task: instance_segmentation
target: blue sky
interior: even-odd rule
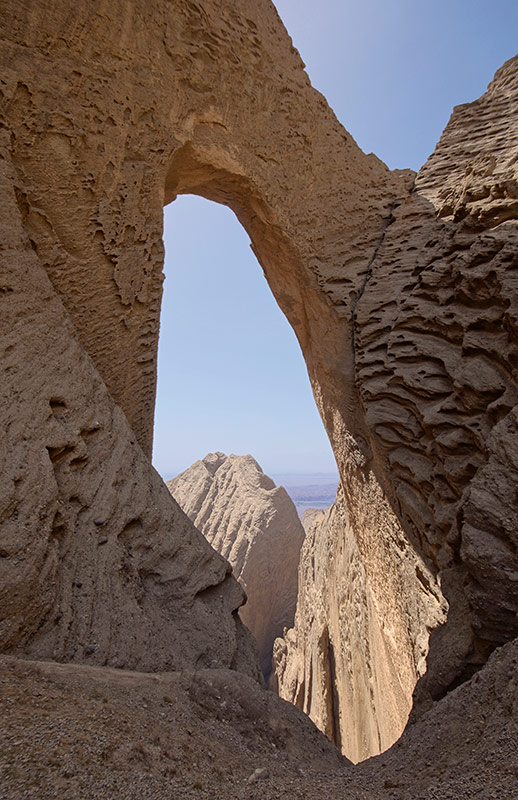
[[[161,323],[154,454],[155,466],[166,480],[212,450],[252,454],[268,473],[329,473],[335,470],[334,460],[311,394],[305,365],[292,330],[277,307],[249,245],[248,237],[231,211],[201,198],[185,195],[165,209],[166,278]],[[277,0],[275,5],[305,63],[313,85],[324,94],[339,119],[365,152],[374,152],[392,168],[419,168],[434,148],[454,105],[472,101],[484,92],[496,69],[516,52],[518,40],[518,0],[427,0],[363,0],[361,4],[342,0]]]

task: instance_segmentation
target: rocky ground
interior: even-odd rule
[[[441,701],[410,728],[390,751],[355,767],[344,759],[304,714],[247,677],[228,670],[148,674],[99,667],[24,661],[4,656],[0,661],[2,729],[0,733],[1,800],[36,799],[85,800],[154,800],[221,797],[230,800],[301,799],[323,797],[336,800],[513,800],[518,796],[518,644],[512,643],[497,651],[484,669]]]
[[[223,798],[305,797],[306,786],[313,791],[341,785],[350,776],[351,767],[303,714],[250,679],[227,670],[207,670],[194,673],[146,674],[103,668],[1,659],[2,728],[0,797],[4,800],[15,798],[45,798],[141,800],[151,798]]]

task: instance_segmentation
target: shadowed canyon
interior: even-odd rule
[[[1,17],[0,152],[2,420],[0,510],[0,675],[2,690],[1,798],[78,797],[145,797],[304,798],[325,792],[329,798],[513,798],[517,784],[518,542],[518,256],[518,58],[503,64],[480,99],[456,108],[433,154],[419,172],[389,169],[374,155],[364,155],[312,84],[270,0],[142,0],[51,4],[5,0]],[[296,333],[341,476],[336,504],[309,525],[299,565],[299,590],[294,623],[274,644],[275,693],[265,689],[255,644],[239,613],[246,597],[225,557],[217,554],[170,493],[150,463],[163,264],[162,207],[187,192],[230,206],[244,227],[275,298]]]

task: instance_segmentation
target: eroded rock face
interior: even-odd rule
[[[440,572],[443,588],[453,608],[446,628],[438,633],[437,663],[433,643],[426,688],[434,697],[484,663],[492,647],[518,635],[518,519],[515,486],[518,478],[517,377],[518,353],[518,188],[518,58],[514,58],[499,69],[486,94],[473,103],[456,108],[434,153],[417,176],[413,192],[396,206],[356,309],[357,372],[365,417],[385,472],[384,485],[392,484],[393,504],[406,528],[415,532],[419,549]]]
[[[294,627],[275,642],[273,685],[281,696],[303,709],[349,759],[356,762],[387,749],[401,734],[407,721],[416,677],[425,671],[429,637],[422,632],[433,628],[443,619],[445,610],[432,576],[418,559],[410,553],[404,540],[395,538],[397,527],[392,532],[393,538],[385,543],[387,564],[393,551],[401,553],[399,606],[390,625],[382,603],[387,602],[384,576],[379,574],[377,584],[371,588],[348,517],[342,493],[340,489],[335,505],[326,512],[308,509],[304,515],[306,537],[301,554],[299,573],[299,593]],[[408,629],[403,635],[398,623],[405,608],[409,608]],[[411,595],[416,576],[420,579],[421,591]],[[414,641],[414,649],[402,650],[406,641]]]
[[[220,664],[256,674],[253,649],[236,611],[245,598],[226,561],[214,552],[171,497],[139,446],[122,410],[115,405],[92,362],[77,341],[75,330],[23,230],[14,192],[16,182],[5,157],[0,162],[3,237],[1,305],[2,393],[7,402],[3,406],[0,590],[0,645],[2,650],[67,661],[82,661],[151,670]]]
[[[235,610],[242,600],[237,585],[226,576],[227,566],[206,548],[171,501],[140,450],[150,455],[163,260],[162,207],[179,193],[194,192],[231,206],[245,227],[278,302],[291,321],[308,360],[312,381],[336,447],[343,439],[342,404],[356,409],[349,310],[332,310],[338,287],[360,288],[395,199],[406,187],[409,177],[392,173],[374,156],[365,156],[336,120],[321,96],[311,88],[299,57],[269,1],[241,7],[232,2],[115,2],[107,8],[59,0],[51,9],[28,2],[6,2],[0,22],[4,264],[0,302],[6,307],[1,322],[7,404],[2,413],[5,499],[1,508],[3,589],[2,648],[16,648],[47,657],[85,659],[138,667],[183,663],[185,630],[199,631],[199,644],[185,661],[219,657],[211,642],[215,628],[225,632],[221,656],[228,666],[236,656]],[[208,624],[194,624],[190,613],[198,602]],[[100,544],[93,519],[105,523],[108,542]],[[222,586],[224,600],[205,591],[208,585]],[[341,465],[347,453],[338,447]],[[112,598],[120,597],[120,614]]]
[[[267,680],[271,672],[273,643],[276,637],[282,635],[283,629],[293,625],[297,595],[297,579],[300,549],[304,539],[304,530],[299,520],[295,506],[283,487],[276,487],[272,479],[265,475],[253,457],[211,453],[166,484],[181,507],[218,553],[230,562],[235,576],[246,591],[248,603],[240,609],[240,617],[254,636],[258,645],[261,668]]]
[[[446,624],[433,631],[426,673],[416,689],[414,715],[478,669],[494,646],[517,635],[518,583],[516,493],[517,463],[517,244],[518,62],[515,58],[502,67],[482,99],[456,109],[435,152],[420,172],[411,191],[396,203],[354,311],[355,370],[368,434],[357,474],[350,459],[342,473],[348,516],[329,534],[333,514],[323,529],[334,543],[341,541],[349,524],[355,543],[341,548],[352,555],[338,563],[325,552],[313,554],[318,567],[311,573],[304,564],[310,556],[312,537],[308,537],[304,552],[296,627],[276,648],[281,695],[300,702],[336,740],[342,715],[337,698],[346,704],[357,689],[361,667],[356,666],[336,693],[332,715],[321,688],[307,690],[313,669],[326,670],[321,642],[330,636],[324,629],[339,609],[347,606],[365,629],[359,640],[368,641],[371,615],[358,613],[372,601],[384,645],[364,653],[363,662],[373,665],[381,655],[362,702],[351,704],[365,714],[354,727],[355,737],[364,726],[365,735],[349,749],[346,733],[341,745],[354,758],[385,747],[401,728],[410,707],[408,689],[423,672],[427,633],[441,621],[441,600],[432,574],[437,575],[450,606]],[[402,536],[387,513],[379,517],[381,537],[376,541],[367,518],[383,506],[380,497],[366,510],[367,484],[359,485],[359,475],[369,475],[369,464],[408,537]],[[394,703],[397,713],[384,719],[384,701],[366,722],[376,702],[377,681],[389,663],[399,673],[401,692]],[[353,552],[358,558],[353,574],[363,574],[364,586],[355,599],[337,603],[336,590],[354,561]],[[344,640],[354,643],[349,619],[340,622]],[[381,696],[397,698],[389,679]],[[321,620],[314,618],[315,597],[320,598]],[[420,564],[407,558],[415,549],[423,556]],[[319,570],[330,570],[325,582],[319,578]],[[338,675],[329,685],[339,687]]]

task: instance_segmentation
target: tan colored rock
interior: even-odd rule
[[[417,547],[440,572],[440,580],[451,607],[447,626],[433,635],[425,685],[419,688],[435,698],[473,673],[485,660],[494,646],[518,635],[518,520],[515,487],[518,477],[518,284],[516,276],[516,251],[518,243],[518,60],[508,61],[496,74],[485,95],[473,103],[456,108],[438,146],[416,178],[415,190],[394,209],[392,222],[387,229],[356,310],[357,372],[365,415],[375,441],[380,475],[404,526],[413,533]]]
[[[21,224],[16,265],[29,253],[33,263],[45,269],[55,292],[51,302],[63,304],[77,339],[61,327],[63,357],[43,346],[56,334],[34,333],[45,355],[14,351],[9,379],[14,391],[25,393],[28,379],[21,366],[30,365],[30,388],[45,405],[64,394],[56,386],[46,389],[48,361],[76,382],[64,402],[93,409],[91,384],[78,371],[81,353],[95,369],[145,451],[150,450],[163,253],[162,206],[180,193],[194,192],[231,206],[245,227],[274,294],[294,328],[305,355],[312,384],[349,493],[351,523],[363,553],[377,565],[379,531],[397,525],[365,454],[368,438],[355,381],[353,311],[396,200],[406,193],[412,174],[391,172],[374,156],[364,156],[311,85],[272,5],[264,0],[246,9],[231,2],[138,2],[130,7],[120,0],[98,15],[89,7],[59,0],[52,12],[36,4],[20,6],[8,0],[2,18],[2,114],[8,187],[14,185]],[[42,411],[30,433],[29,470],[40,469],[5,500],[5,537],[13,525],[27,532],[27,554],[10,586],[6,628],[20,628],[19,642],[29,649],[42,619],[53,633],[38,632],[38,654],[71,653],[78,659],[91,628],[68,630],[68,615],[61,616],[61,556],[55,558],[55,571],[41,571],[52,538],[40,524],[40,498],[51,492],[50,502],[70,523],[74,581],[89,588],[66,600],[73,620],[102,619],[96,605],[110,615],[112,574],[126,587],[124,572],[93,546],[89,515],[94,506],[88,493],[85,513],[76,513],[76,496],[112,485],[105,481],[106,464],[113,457],[117,476],[103,510],[116,530],[148,513],[142,531],[161,538],[174,527],[173,541],[187,542],[180,524],[162,512],[162,489],[131,438],[126,452],[112,429],[87,464],[92,474],[84,474],[74,455],[61,459],[59,485],[54,486]],[[140,657],[154,664],[153,647],[147,634],[141,643],[132,615],[114,615],[118,632],[128,643],[124,650],[108,635],[98,658],[138,665]],[[158,545],[153,544],[153,575],[159,575],[156,595],[179,594],[182,609],[184,587],[193,584],[174,559],[163,577]],[[12,444],[6,446],[6,486],[18,476],[9,447],[20,447],[20,427],[33,414],[31,394],[26,396],[27,410],[10,404]],[[382,566],[389,579],[383,613],[392,618],[400,585],[396,566]],[[400,649],[410,659],[416,643],[409,637],[405,611],[399,625]],[[39,610],[25,630],[25,593],[35,590]],[[67,647],[54,645],[55,619],[67,630]],[[185,561],[194,560],[202,592],[204,562],[194,549]],[[129,501],[138,485],[148,494],[134,509]],[[156,645],[179,652],[172,633]],[[230,601],[224,629],[234,630],[231,611],[240,601]],[[183,617],[172,602],[168,626]],[[135,480],[134,461],[141,461],[143,473]],[[5,336],[11,336],[12,322],[4,316]],[[218,605],[206,592],[203,605]],[[49,311],[48,328],[59,319]],[[43,487],[30,495],[28,485]],[[79,419],[72,430],[84,430]],[[10,598],[19,597],[16,612]],[[135,635],[139,643],[128,652]]]
[[[216,554],[176,504],[137,443],[124,414],[109,395],[93,363],[77,341],[75,330],[23,230],[15,195],[16,180],[5,157],[0,160],[1,199],[3,230],[0,345],[2,352],[3,435],[1,443],[2,484],[0,557],[0,645],[3,651],[25,652],[33,656],[151,670],[211,666],[234,666],[256,675],[253,650],[236,611],[245,599],[225,560]]]
[[[330,378],[346,390],[343,374],[350,373],[349,320],[329,317],[337,272],[354,251],[352,271],[368,269],[393,200],[406,182],[374,158],[363,155],[311,85],[272,5],[266,2],[241,10],[232,2],[141,2],[98,8],[60,0],[52,8],[7,1],[0,22],[2,78],[1,94],[4,258],[1,301],[8,311],[1,318],[4,375],[2,388],[9,401],[3,413],[3,501],[0,519],[4,572],[1,646],[57,658],[96,658],[97,662],[149,668],[221,658],[229,666],[237,655],[235,613],[242,598],[221,561],[209,553],[167,496],[136,442],[150,454],[163,257],[162,207],[179,193],[192,191],[231,205],[248,231],[261,264],[306,353],[315,389]],[[222,585],[224,601],[203,591],[210,585]],[[208,624],[192,622],[195,604]],[[187,629],[200,641],[185,644]],[[211,639],[218,629],[225,644]]]
[[[351,460],[342,472],[347,516],[337,525],[332,513],[324,528],[330,541],[326,551],[319,551],[315,537],[308,536],[303,554],[296,626],[275,646],[280,694],[298,702],[355,760],[384,748],[399,735],[410,707],[409,691],[413,681],[423,675],[416,691],[414,717],[479,668],[494,646],[517,635],[518,586],[516,484],[518,477],[517,399],[517,314],[516,247],[518,240],[516,188],[518,144],[518,58],[504,65],[480,101],[457,108],[434,153],[418,175],[413,190],[396,203],[354,311],[355,369],[369,437],[355,468]],[[326,666],[322,642],[339,642],[353,650],[379,636],[378,644],[363,651],[362,664],[343,672],[343,682],[334,667]],[[364,586],[355,598],[344,599],[336,590],[350,570],[342,553],[355,553]],[[450,604],[446,625],[436,628],[442,605],[434,574]],[[356,720],[352,730],[342,731],[342,703]],[[423,677],[427,633],[431,629],[430,652]],[[405,534],[390,519],[390,507],[396,512]],[[380,535],[374,535],[373,516],[378,517]],[[386,493],[377,495],[374,474]],[[393,675],[399,675],[399,700]],[[310,678],[317,669],[320,677],[316,684]],[[355,542],[348,542],[347,527]],[[358,633],[350,621],[359,622]]]
[[[284,488],[276,486],[272,479],[265,475],[259,465],[252,456],[225,455],[218,452],[206,456],[166,484],[180,506],[217,552],[230,562],[234,574],[247,594],[247,604],[241,607],[240,616],[257,641],[261,668],[267,680],[271,672],[273,643],[276,637],[282,635],[283,629],[293,625],[297,595],[297,579],[300,549],[304,539],[304,530],[299,520],[295,506]]]
[[[162,207],[181,193],[196,193],[230,206],[243,224],[278,302],[296,332],[341,474],[348,525],[365,577],[364,604],[372,602],[383,647],[397,654],[405,693],[419,673],[428,616],[423,610],[441,583],[450,603],[448,622],[432,636],[426,681],[421,683],[421,708],[463,680],[484,662],[493,648],[517,634],[516,493],[517,463],[516,226],[517,58],[505,64],[481,100],[456,110],[434,155],[415,181],[411,172],[391,172],[375,157],[363,154],[310,85],[299,56],[268,0],[146,0],[81,3],[62,0],[49,4],[4,0],[0,22],[0,133],[2,275],[0,284],[2,368],[2,472],[0,516],[2,595],[1,647],[34,655],[154,669],[248,660],[247,647],[237,647],[240,590],[173,502],[149,464],[162,275]],[[391,669],[370,679],[381,697]],[[106,524],[107,542],[101,542],[95,520]],[[344,606],[341,616],[355,615],[355,607]]]
[[[140,1],[130,7],[122,0],[96,14],[90,5],[58,0],[50,15],[46,6],[5,1],[2,19],[2,109],[11,137],[8,151],[17,172],[18,196],[26,230],[74,324],[81,343],[95,363],[112,396],[123,409],[146,452],[151,449],[163,259],[162,208],[180,193],[197,193],[231,206],[246,229],[278,301],[292,322],[303,347],[323,348],[324,330],[330,338],[325,370],[329,372],[344,346],[327,319],[332,296],[343,281],[343,265],[358,289],[363,280],[356,273],[368,267],[395,196],[406,185],[374,156],[365,156],[338,122],[321,95],[311,87],[300,58],[271,3],[261,0],[254,8],[237,6],[232,0]]]
[[[306,508],[303,513],[301,518],[301,522],[303,527],[306,534],[309,534],[314,524],[318,524],[322,521],[325,514],[325,509],[317,508]]]
[[[393,619],[389,620],[384,612],[386,583],[381,573],[375,586],[370,586],[347,514],[342,493],[339,488],[336,504],[326,512],[311,509],[304,513],[306,537],[301,554],[299,573],[299,593],[294,627],[274,643],[274,687],[281,696],[303,709],[349,759],[356,762],[387,749],[402,733],[411,708],[411,698],[416,678],[425,672],[428,636],[419,632],[434,628],[443,616],[444,610],[432,576],[408,548],[404,540],[394,538],[385,543],[387,565],[395,552],[401,552],[399,607],[394,607]],[[416,583],[416,579],[421,582],[422,592],[412,597],[407,589]],[[402,632],[400,627],[405,608],[411,605],[407,619],[408,630]],[[412,652],[402,651],[401,644],[405,639],[416,642]]]

